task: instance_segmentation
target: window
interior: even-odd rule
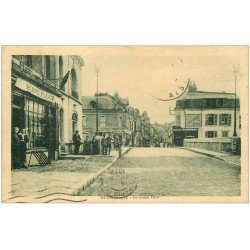
[[[208,138],[213,138],[217,137],[217,131],[206,131],[205,133],[205,137]]]
[[[60,110],[60,141],[63,142],[64,142],[64,111],[62,107]]]
[[[50,79],[50,71],[51,67],[50,62],[50,56],[45,56],[45,66],[46,70],[45,75],[47,79]]]
[[[101,116],[100,119],[100,127],[102,128],[106,127],[106,123],[105,125],[106,121],[106,120],[104,116]]]
[[[182,115],[178,114],[176,116],[176,126],[180,126],[181,124],[181,116]]]
[[[45,138],[45,132],[46,134],[45,127],[45,105],[29,100],[25,99],[25,114],[26,112],[25,119],[26,129],[27,135],[29,139],[28,148],[43,147],[47,146],[46,145]]]
[[[228,130],[226,131],[222,131],[222,137],[228,137],[229,131]]]
[[[239,129],[241,129],[241,116],[239,116]]]
[[[78,116],[76,112],[75,111],[72,115],[72,131],[74,134],[77,129]]]
[[[83,116],[83,126],[86,127],[87,125],[87,120],[86,116]]]
[[[78,99],[77,83],[77,77],[75,69],[73,68],[71,71],[72,88],[72,96]]]
[[[216,99],[209,99],[208,98],[207,103],[208,108],[216,108]]]
[[[194,128],[199,127],[201,127],[202,123],[202,119],[201,115],[197,114],[188,114],[190,115],[186,115],[186,127]]]
[[[120,117],[122,116],[118,117],[119,127],[122,127],[123,122],[122,121],[122,117]]]
[[[217,114],[207,114],[206,117],[206,125],[217,125]]]
[[[32,56],[31,55],[27,55],[26,58],[26,65],[31,68],[32,66]]]
[[[223,126],[231,126],[231,114],[220,114],[219,118],[220,122],[220,125]]]
[[[61,81],[63,77],[63,61],[62,56],[59,56],[59,77]]]

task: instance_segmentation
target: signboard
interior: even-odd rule
[[[58,97],[39,88],[30,83],[19,78],[17,78],[17,81],[15,86],[22,90],[26,91],[35,96],[50,102],[57,103],[59,104],[61,100]]]
[[[185,116],[186,118],[186,127],[193,128],[201,127],[202,125],[202,116],[199,114],[189,114]]]

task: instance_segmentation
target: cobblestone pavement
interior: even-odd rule
[[[113,190],[124,190],[128,187],[136,187],[131,195],[169,196],[240,196],[241,181],[240,183],[241,175],[240,168],[223,161],[183,149],[177,148],[134,148],[122,159],[119,160],[94,183],[84,191],[82,191],[81,195],[102,195],[100,196],[110,195],[110,188]]]
[[[25,197],[37,199],[43,198],[50,195],[60,195],[64,194],[68,195],[72,195],[73,191],[72,187],[74,187],[77,183],[81,182],[85,179],[92,174],[97,172],[104,167],[112,162],[113,157],[107,156],[92,156],[85,159],[65,160],[59,160],[54,162],[50,165],[44,166],[29,167],[28,169],[24,169],[16,170],[12,171],[11,193],[11,198],[20,197]]]
[[[69,159],[53,161],[52,164],[44,166],[32,166],[27,169],[14,170],[13,172],[20,172],[18,171],[27,172],[73,172],[86,173],[90,173],[97,172],[101,167],[106,165],[112,161],[112,157],[110,156],[90,156],[90,157],[79,159],[73,159],[67,160]]]

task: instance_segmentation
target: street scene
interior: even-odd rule
[[[11,59],[11,160],[6,168],[9,172],[10,179],[4,193],[5,200],[9,202],[73,202],[121,200],[136,201],[142,199],[159,200],[165,197],[240,197],[242,193],[242,174],[247,166],[242,166],[242,152],[246,152],[242,140],[247,127],[245,112],[241,88],[247,80],[246,48],[242,46],[229,47],[219,46],[170,47],[130,46],[82,46],[77,55],[65,54],[59,47],[56,55],[46,52],[39,54],[20,54],[14,50]]]

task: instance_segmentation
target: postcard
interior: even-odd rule
[[[249,46],[132,46],[2,46],[2,203],[57,203],[62,202],[118,203],[200,202],[248,202],[248,76]]]

